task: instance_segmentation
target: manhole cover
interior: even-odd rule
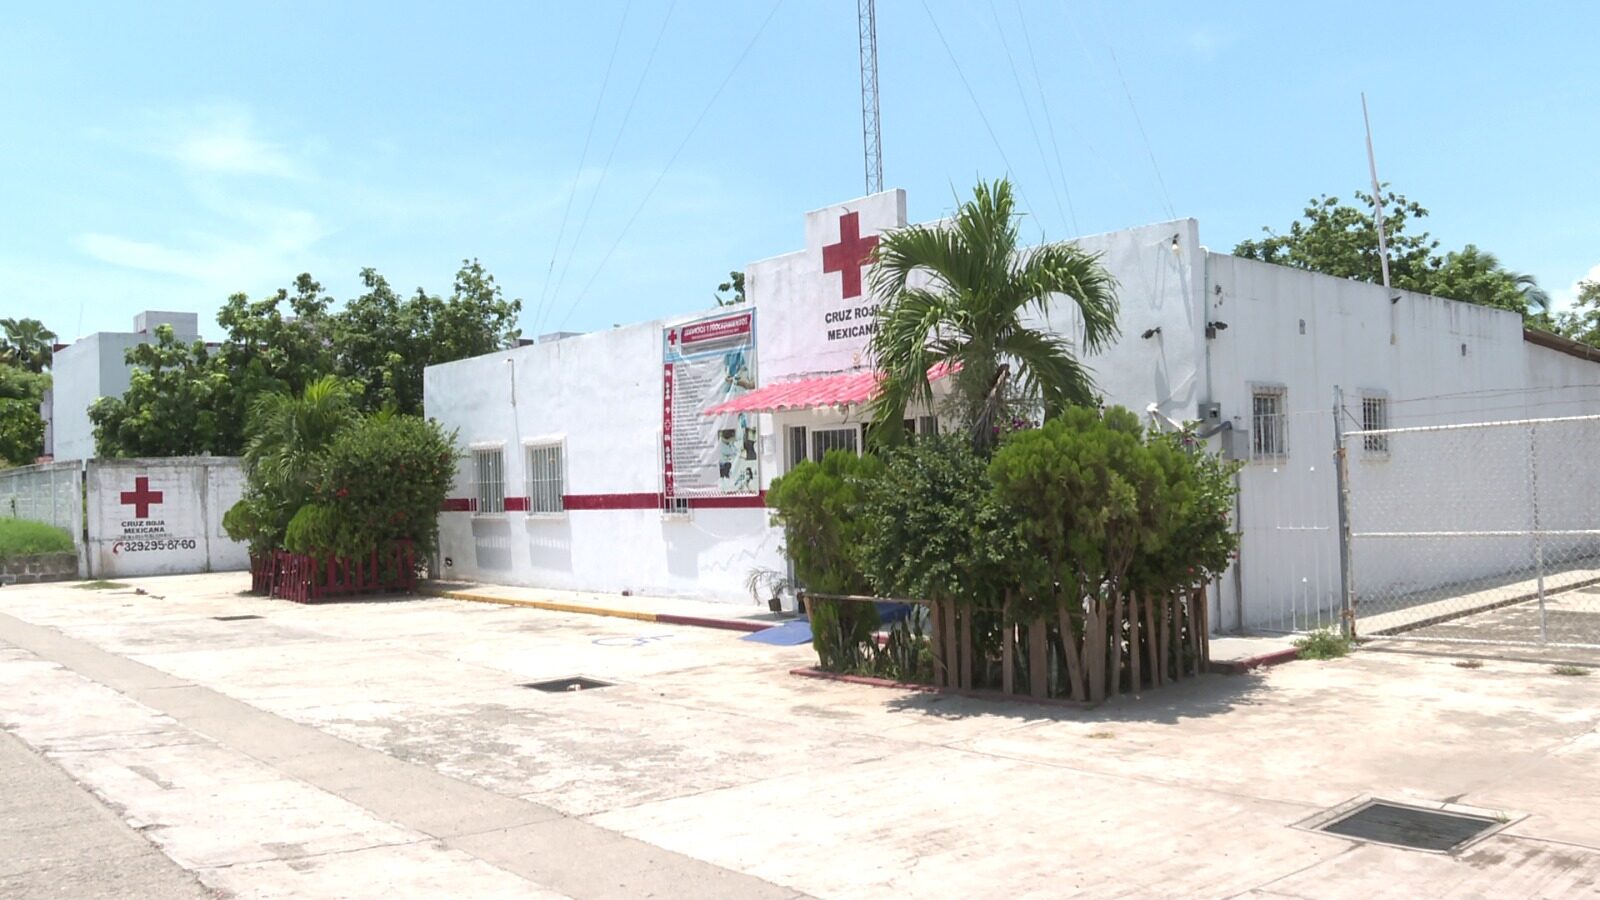
[[[529,688],[552,693],[589,690],[611,686],[612,683],[582,676],[574,676],[544,681],[524,683],[521,687]]]
[[[245,614],[247,615],[239,615],[217,616],[212,617],[215,621],[228,622],[250,620],[255,620],[263,618],[261,615]]]
[[[1503,821],[1484,816],[1422,808],[1374,800],[1318,826],[1315,830],[1360,840],[1397,846],[1439,852],[1451,851],[1501,825]]]

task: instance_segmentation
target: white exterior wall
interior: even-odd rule
[[[99,397],[124,395],[130,384],[130,371],[125,361],[125,351],[145,341],[145,336],[138,334],[103,332],[90,335],[55,353],[52,362],[52,453],[57,460],[92,459],[95,451],[93,428],[88,416],[88,409]]]
[[[439,518],[443,577],[564,589],[692,597],[733,602],[752,602],[744,582],[753,568],[783,569],[779,533],[768,525],[767,511],[760,508],[695,508],[686,516],[664,516],[661,511],[662,337],[663,328],[698,316],[685,316],[528,346],[428,368],[424,375],[425,413],[456,432],[463,447],[503,444],[507,496],[523,495],[526,443],[559,440],[563,445],[567,496],[649,508],[572,509],[562,514],[444,512]],[[460,466],[452,497],[474,497],[473,468],[470,448]],[[776,465],[773,440],[761,443],[763,480],[768,484]],[[762,434],[771,435],[771,423],[763,417]],[[757,343],[758,372],[763,360]]]
[[[248,547],[229,538],[222,526],[223,515],[241,498],[244,480],[240,459],[231,457],[178,457],[154,459],[92,460],[86,468],[87,543],[84,551],[89,577],[108,578],[243,570],[249,568]],[[159,500],[148,501],[142,517],[137,504],[124,496],[130,493],[159,494]]]
[[[1095,255],[1117,282],[1119,338],[1098,355],[1079,354],[1091,372],[1106,405],[1121,405],[1143,417],[1152,402],[1165,415],[1177,421],[1194,421],[1204,389],[1204,316],[1198,298],[1203,288],[1203,255],[1199,246],[1198,221],[1184,219],[1076,239],[1070,243]],[[1057,297],[1045,315],[1026,318],[1031,327],[1042,327],[1077,341],[1082,321],[1073,302]],[[1140,337],[1146,330],[1161,329],[1149,339]]]
[[[1229,326],[1211,341],[1211,395],[1237,431],[1251,429],[1252,385],[1279,385],[1287,390],[1288,458],[1247,463],[1241,474],[1241,573],[1245,626],[1270,626],[1338,605],[1340,588],[1333,413],[1335,386],[1343,388],[1346,408],[1359,417],[1363,391],[1379,392],[1389,399],[1389,427],[1397,427],[1600,413],[1600,366],[1525,342],[1520,317],[1514,313],[1211,253],[1205,260],[1210,317]],[[1403,454],[1418,447],[1396,440],[1388,457],[1350,447],[1351,482],[1358,488],[1355,503],[1391,496],[1435,496],[1442,503],[1411,509],[1410,515],[1438,514],[1447,499],[1478,489],[1480,475],[1491,484],[1501,510],[1515,515],[1527,507],[1527,495],[1495,471],[1473,472],[1461,459],[1431,458],[1424,463]],[[1521,543],[1501,541],[1449,549],[1448,555],[1422,560],[1397,542],[1360,545],[1357,563],[1361,584],[1419,584],[1422,570],[1434,585],[1509,569],[1526,555]],[[1238,599],[1231,576],[1224,580],[1219,622],[1228,629],[1237,626]],[[1487,518],[1486,507],[1454,506],[1455,528],[1471,531]],[[1385,506],[1383,530],[1406,530],[1421,522]],[[1360,421],[1346,420],[1345,430],[1360,429]]]

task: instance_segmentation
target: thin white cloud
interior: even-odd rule
[[[303,270],[306,256],[326,232],[314,214],[303,210],[277,210],[239,202],[234,217],[241,228],[241,236],[225,239],[197,236],[169,243],[98,232],[81,233],[73,240],[79,251],[111,265],[182,278],[224,294],[248,285],[280,280],[290,273]]]
[[[302,155],[283,144],[264,137],[250,112],[234,104],[209,104],[178,110],[146,111],[135,124],[118,129],[98,128],[92,130],[91,135],[149,154],[177,162],[185,169],[196,174],[301,178],[309,173]]]

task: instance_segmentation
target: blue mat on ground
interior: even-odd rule
[[[792,646],[811,642],[812,634],[810,622],[802,619],[747,634],[741,639],[749,641],[781,646]]]

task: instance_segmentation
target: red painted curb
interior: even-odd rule
[[[790,670],[791,675],[802,677],[875,687],[964,697],[991,701],[1014,702],[1082,710],[1095,708],[1095,704],[1060,698],[1038,698],[1025,695],[1007,694],[999,691],[956,689],[918,683],[899,682],[883,678],[828,672],[812,667],[802,667]]]
[[[1209,663],[1209,671],[1216,674],[1245,674],[1257,668],[1269,667],[1293,661],[1299,658],[1299,649],[1290,648],[1239,660],[1218,661],[1214,660]]]
[[[773,627],[770,623],[688,616],[662,613],[655,615],[654,620],[659,623],[747,632],[758,632]]]

